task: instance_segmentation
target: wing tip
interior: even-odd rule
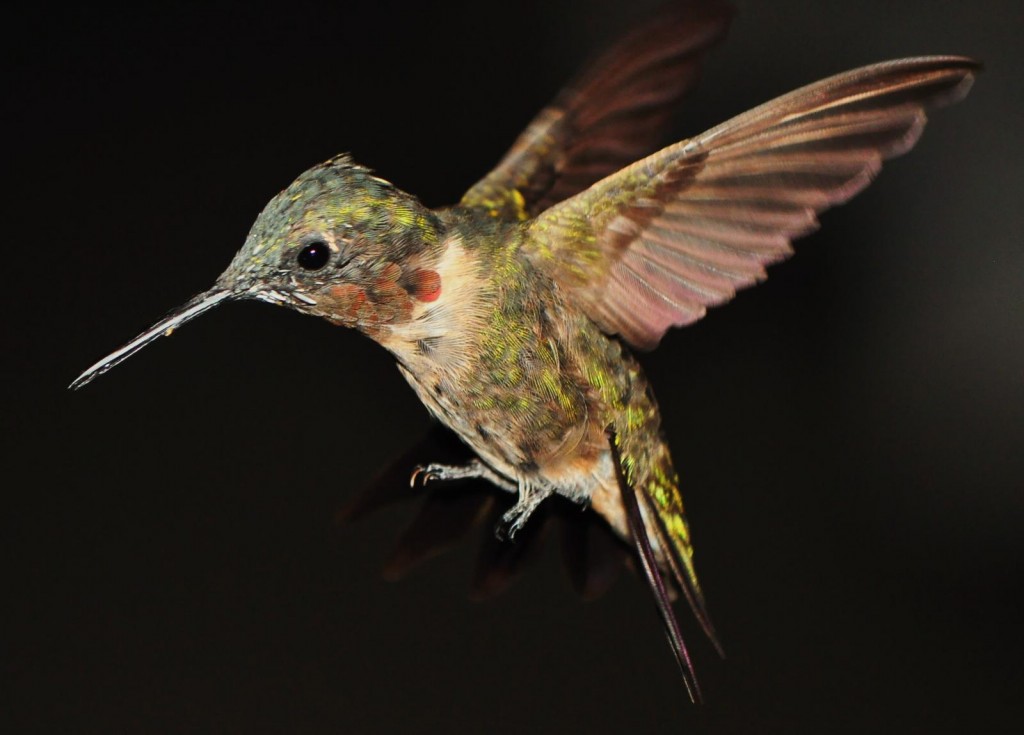
[[[977,76],[985,69],[983,63],[970,57],[964,56],[950,55],[952,56],[930,56],[921,58],[934,64],[947,73],[956,81],[951,87],[926,101],[925,108],[938,108],[952,105],[964,99],[971,89]]]

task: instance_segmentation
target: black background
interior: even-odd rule
[[[627,575],[599,602],[578,601],[550,552],[504,596],[483,605],[466,600],[474,545],[434,561],[397,585],[380,580],[378,568],[414,507],[395,508],[341,529],[333,515],[384,463],[420,438],[431,422],[382,349],[358,335],[266,305],[237,304],[214,311],[76,394],[63,389],[79,371],[212,281],[229,261],[264,202],[308,166],[344,150],[431,205],[451,203],[495,162],[522,126],[589,54],[655,4],[603,2],[283,4],[265,13],[246,5],[155,11],[45,10],[7,16],[2,33],[5,83],[4,455],[4,684],[0,711],[9,732],[567,732],[1010,732],[1021,725],[1024,641],[1024,275],[1022,181],[1024,13],[1019,2],[746,2],[680,116],[677,138],[697,132],[793,87],[875,60],[926,53],[965,53],[988,65],[966,102],[935,114],[919,146],[851,204],[824,216],[823,225],[770,280],[644,356],[684,482],[705,590],[729,657],[721,661],[685,619],[708,703],[688,704],[643,582]]]

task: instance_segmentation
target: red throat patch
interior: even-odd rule
[[[409,294],[418,300],[424,302],[432,302],[437,300],[440,296],[442,287],[440,275],[436,271],[425,269],[417,269],[411,273]]]

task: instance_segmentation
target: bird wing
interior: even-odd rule
[[[484,209],[496,217],[522,221],[589,187],[593,183],[656,149],[679,99],[696,84],[704,52],[725,34],[733,11],[719,2],[699,2],[668,10],[634,30],[598,58],[530,123],[494,170],[468,190],[461,201],[462,206]]]
[[[979,65],[963,57],[919,57],[876,64],[828,78],[768,102],[698,136],[670,146],[598,182],[585,191],[552,207],[527,223],[522,254],[551,277],[606,333],[617,334],[638,348],[654,348],[668,327],[687,325],[703,317],[707,308],[729,301],[738,290],[765,279],[765,266],[790,256],[791,240],[817,228],[817,213],[848,200],[870,183],[884,160],[904,153],[917,142],[926,120],[925,109],[959,100],[968,92]]]

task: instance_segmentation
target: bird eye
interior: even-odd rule
[[[324,267],[327,263],[330,257],[330,250],[325,242],[320,241],[316,241],[307,245],[298,253],[297,260],[300,266],[307,270],[318,270]]]

